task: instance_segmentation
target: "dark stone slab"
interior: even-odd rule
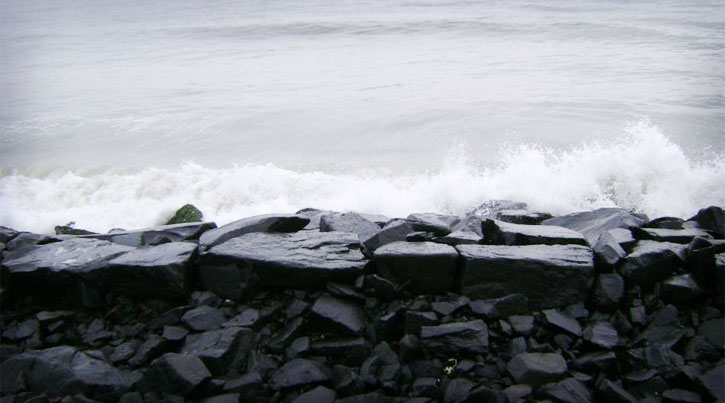
[[[445,236],[434,238],[433,241],[439,243],[445,244],[453,246],[457,245],[470,244],[479,244],[483,238],[479,235],[473,232],[467,231],[455,231]]]
[[[385,226],[374,234],[363,241],[363,245],[368,251],[373,251],[384,245],[394,242],[405,241],[408,234],[412,233],[413,230],[406,220],[393,220],[385,225]]]
[[[32,249],[37,246],[38,246],[61,241],[62,237],[51,236],[44,234],[38,234],[26,232],[20,232],[10,241],[5,245],[5,249],[9,252],[14,252],[16,255]]]
[[[656,282],[663,280],[672,275],[679,267],[684,266],[684,259],[685,247],[679,244],[649,241],[639,241],[632,252],[625,258],[620,270],[624,278],[628,281],[630,285],[638,285],[647,290],[651,290]]]
[[[688,222],[696,222],[698,227],[712,232],[721,239],[725,237],[725,213],[721,207],[715,206],[711,206],[700,210],[699,210],[697,214],[689,219]]]
[[[502,210],[495,213],[494,217],[498,220],[510,223],[530,225],[539,225],[543,221],[552,217],[552,215],[548,213],[528,210]]]
[[[238,355],[245,356],[255,346],[257,339],[257,335],[253,330],[246,328],[224,328],[226,329],[208,331],[200,334],[192,334],[187,337],[181,351],[182,354],[195,356],[201,359],[209,370],[215,375],[220,375],[224,374],[234,358]]]
[[[603,401],[615,403],[636,403],[637,399],[627,391],[607,378],[601,377],[596,383],[596,394],[598,398],[598,401]]]
[[[619,344],[619,337],[617,332],[613,325],[608,322],[598,321],[587,325],[582,334],[582,337],[589,342],[601,348],[608,349],[612,349]]]
[[[134,367],[137,367],[145,364],[165,352],[167,347],[166,340],[159,336],[154,334],[151,334],[143,341],[134,354],[129,360],[129,364]]]
[[[542,224],[565,227],[581,233],[585,236],[590,244],[594,244],[602,233],[615,228],[623,228],[628,229],[637,228],[645,224],[649,220],[644,216],[633,214],[624,209],[614,208],[601,208],[596,210],[571,214],[553,218],[543,221]]]
[[[488,351],[488,329],[484,321],[480,320],[476,320],[468,322],[457,322],[445,324],[437,326],[421,326],[420,339],[423,346],[433,353],[444,353],[453,354],[461,352],[465,352],[482,353]]]
[[[683,229],[684,220],[678,217],[674,217],[664,216],[666,217],[661,217],[651,220],[642,226],[645,228],[651,228],[674,229]]]
[[[474,300],[469,302],[469,306],[474,314],[492,319],[505,318],[514,315],[521,315],[529,312],[529,302],[527,297],[522,294],[511,294],[499,298],[480,300]]]
[[[658,284],[657,292],[661,299],[667,303],[682,304],[686,304],[695,300],[703,296],[704,292],[691,274],[682,274],[680,275],[676,275],[665,280]]]
[[[697,377],[697,384],[705,391],[706,391],[710,398],[719,402],[725,400],[725,361],[721,361],[710,370]]]
[[[582,330],[581,326],[577,320],[558,310],[554,309],[543,310],[542,312],[544,316],[544,320],[550,325],[565,331],[573,335],[578,337],[582,335]]]
[[[4,394],[14,394],[25,390],[37,393],[48,393],[52,395],[71,395],[82,393],[91,398],[103,401],[116,401],[136,384],[141,377],[138,373],[119,370],[93,355],[86,352],[82,352],[71,346],[61,346],[40,350],[29,350],[3,361],[0,367],[0,391]]]
[[[672,229],[650,228],[639,228],[634,230],[634,235],[639,239],[651,240],[661,242],[668,242],[684,244],[690,243],[695,237],[712,238],[712,236],[705,231],[693,228],[687,229]]]
[[[2,264],[2,271],[11,291],[18,296],[32,295],[41,300],[53,301],[54,306],[67,305],[94,307],[103,305],[106,289],[106,269],[110,260],[135,249],[134,248],[96,239],[81,239],[77,238],[34,247],[28,251],[6,254]]]
[[[189,331],[185,328],[177,326],[164,326],[162,336],[164,339],[170,342],[176,342],[184,340],[189,333]]]
[[[211,378],[211,374],[201,360],[194,356],[185,355],[173,353],[167,353],[152,362],[145,374],[141,382],[142,389],[152,391],[161,391],[177,395],[186,396],[198,390],[205,381]]]
[[[432,232],[438,236],[445,236],[453,231],[453,227],[461,221],[461,219],[455,216],[445,215],[433,213],[421,213],[417,214],[412,214],[407,217],[407,220],[415,231],[419,231]]]
[[[613,273],[602,273],[597,277],[592,294],[592,301],[596,307],[606,310],[616,307],[620,300],[623,298],[625,289],[624,279],[619,274]]]
[[[556,381],[562,378],[569,371],[565,360],[560,354],[546,353],[522,353],[515,356],[507,365],[507,369],[517,383],[523,383],[537,387],[547,383]]]
[[[546,384],[540,388],[536,397],[548,399],[554,402],[561,403],[589,403],[593,402],[593,394],[585,384],[574,378],[568,378],[559,382]]]
[[[507,320],[516,334],[529,335],[533,331],[534,327],[534,317],[530,315],[512,315]]]
[[[719,317],[721,318],[716,318],[705,321],[700,324],[697,329],[697,333],[703,336],[710,342],[715,345],[720,347],[721,349],[725,349],[725,318]]]
[[[663,392],[662,395],[663,401],[666,403],[701,403],[701,398],[699,394],[694,392],[682,389],[670,389]]]
[[[331,389],[327,388],[323,386],[319,386],[301,395],[292,401],[291,403],[333,403],[335,400],[337,395],[335,391]]]
[[[240,299],[256,285],[275,287],[295,288],[315,286],[320,287],[329,281],[352,282],[362,273],[367,261],[360,251],[358,235],[349,233],[304,231],[296,233],[251,233],[237,237],[214,247],[201,255],[199,272],[200,280],[204,286],[223,298]]]
[[[536,310],[567,305],[585,300],[594,275],[592,253],[589,248],[577,245],[567,245],[497,246],[462,245],[457,247],[464,261],[462,276],[462,292],[470,298],[496,298],[515,293],[527,295],[530,308]]]
[[[353,302],[343,299],[324,295],[316,300],[310,311],[318,324],[319,330],[351,335],[360,335],[365,327],[364,314],[360,306]]]
[[[353,233],[358,234],[360,240],[365,241],[379,232],[380,228],[377,224],[367,219],[361,215],[353,212],[343,214],[337,213],[324,214],[320,218],[320,232],[332,232],[332,231]]]
[[[2,226],[0,226],[0,243],[7,244],[19,234],[19,232],[15,230]]]
[[[197,222],[195,223],[187,223],[166,225],[150,228],[134,230],[114,232],[106,234],[83,235],[78,238],[87,239],[95,239],[106,240],[117,244],[135,247],[159,245],[171,242],[192,241],[196,241],[204,233],[217,227],[214,222]]]
[[[595,255],[595,263],[607,271],[609,271],[616,267],[626,255],[626,251],[622,247],[618,241],[612,235],[610,230],[601,235],[593,246],[592,248]]]
[[[631,230],[624,228],[615,228],[605,232],[610,235],[611,235],[618,244],[626,251],[630,251],[635,245],[637,241],[634,237]]]
[[[681,325],[679,317],[679,313],[676,307],[672,305],[668,305],[651,314],[648,324],[644,331],[640,333],[635,341],[635,343],[641,340],[647,341],[650,345],[655,344],[660,344],[668,347],[672,347],[678,343],[687,332]]]
[[[179,298],[185,296],[191,289],[193,285],[192,263],[196,256],[197,244],[185,242],[172,242],[157,246],[140,248],[130,251],[111,260],[107,271],[108,281],[114,291],[140,298],[160,297],[173,298]]]
[[[587,242],[583,235],[575,231],[562,227],[546,225],[528,225],[507,223],[502,221],[488,219],[483,222],[484,238],[484,242],[489,244],[506,245],[561,245],[574,244],[587,246]]]
[[[438,320],[437,315],[433,312],[429,312],[413,311],[407,310],[405,317],[405,333],[407,334],[418,335],[422,326],[429,326],[437,324]]]
[[[225,316],[221,310],[208,306],[203,305],[188,311],[181,317],[181,321],[195,331],[203,331],[219,329],[226,320]]]
[[[282,389],[282,390],[309,385],[317,385],[329,382],[331,378],[331,371],[323,365],[314,361],[299,358],[290,361],[272,374],[270,381],[271,387],[277,390]]]
[[[454,286],[456,278],[456,266],[458,254],[452,246],[426,242],[394,242],[375,250],[374,259],[378,266],[379,273],[384,277],[399,284],[409,282],[407,289],[415,293],[441,293],[451,290]]]
[[[202,247],[206,249],[223,243],[228,240],[250,233],[283,233],[296,232],[302,229],[310,222],[310,218],[300,215],[286,215],[269,214],[245,218],[206,232],[199,238],[199,242]]]

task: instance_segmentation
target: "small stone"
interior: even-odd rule
[[[326,330],[339,333],[353,335],[361,335],[364,328],[364,314],[360,306],[352,302],[338,298],[325,295],[317,299],[310,311],[315,317],[322,327],[322,330]]]
[[[201,306],[188,311],[181,317],[181,321],[195,331],[206,331],[219,329],[226,320],[221,310],[208,306]]]
[[[530,335],[533,331],[534,327],[534,317],[530,315],[515,315],[511,316],[507,319],[514,331],[518,334],[526,336]]]
[[[700,387],[709,394],[711,399],[718,401],[722,401],[725,400],[725,361],[722,361],[710,370],[697,377],[697,381]]]
[[[611,351],[606,352],[597,352],[581,356],[573,362],[574,367],[590,374],[595,374],[599,372],[609,373],[617,370],[617,357],[615,353]]]
[[[722,349],[725,348],[725,318],[720,317],[722,318],[718,318],[705,321],[698,327],[697,332],[700,335],[704,336],[708,341],[714,345],[718,346]]]
[[[548,353],[521,353],[516,356],[507,364],[507,368],[516,382],[529,384],[536,387],[560,379],[567,373],[568,369],[566,362],[560,354]]]
[[[478,353],[486,352],[488,348],[488,329],[484,321],[480,320],[476,320],[468,322],[451,323],[437,326],[425,326],[421,327],[421,331],[420,338],[422,345],[432,352],[447,354],[454,354],[463,351]]]
[[[603,377],[596,382],[596,391],[600,398],[607,402],[618,403],[636,403],[637,399],[621,387],[607,379]]]
[[[201,222],[203,216],[201,211],[192,204],[186,204],[177,210],[174,215],[166,224],[167,225],[184,223]]]
[[[140,343],[138,340],[130,340],[132,341],[125,342],[115,347],[112,353],[109,358],[112,364],[116,364],[127,361],[129,359],[133,356]]]
[[[306,302],[299,299],[294,299],[288,306],[285,311],[285,315],[287,319],[293,319],[304,313],[311,305]]]
[[[684,304],[688,303],[704,295],[704,293],[691,274],[682,274],[671,277],[659,284],[658,293],[660,297],[667,303]]]
[[[509,401],[513,403],[522,400],[531,395],[533,389],[531,386],[523,384],[515,384],[517,385],[512,385],[503,390],[504,394],[508,397]]]
[[[271,385],[275,390],[284,389],[289,389],[302,386],[325,383],[329,381],[331,375],[329,370],[321,364],[314,361],[299,358],[288,362],[273,374],[270,380]]]
[[[331,389],[327,388],[323,386],[319,386],[301,395],[292,401],[291,403],[333,403],[337,395],[335,391]]]
[[[587,388],[585,384],[574,378],[568,378],[559,382],[546,384],[540,388],[537,394],[537,397],[541,397],[548,398],[555,402],[564,403],[591,403],[593,400],[592,392]]]
[[[418,397],[427,397],[433,399],[437,399],[440,394],[440,390],[438,386],[438,381],[436,378],[428,377],[421,378],[417,378],[413,383],[411,387],[411,392],[413,396]]]
[[[429,326],[434,325],[438,323],[437,315],[433,312],[406,311],[405,318],[405,334],[419,335],[422,326]]]
[[[177,342],[183,340],[190,332],[186,329],[181,327],[175,326],[164,326],[163,331],[162,337],[168,341],[173,342]]]
[[[581,326],[578,321],[559,311],[554,309],[550,309],[542,311],[542,312],[547,323],[551,325],[566,331],[576,336],[582,336],[582,331]]]
[[[584,330],[582,334],[583,338],[593,344],[606,349],[611,349],[615,347],[619,344],[619,338],[616,329],[608,322],[597,322],[588,325]]]
[[[132,358],[127,361],[133,367],[141,366],[142,365],[159,355],[163,353],[166,347],[166,341],[159,336],[152,334],[139,346]]]
[[[235,316],[231,319],[222,324],[222,327],[252,327],[259,321],[260,317],[260,313],[257,309],[251,308],[246,308],[239,314]]]
[[[199,403],[238,403],[240,400],[240,394],[233,393],[231,394],[224,394],[206,398],[199,401]]]
[[[700,403],[701,401],[700,395],[696,393],[687,390],[679,389],[670,389],[663,392],[662,395],[663,401],[666,403]]]
[[[168,353],[151,363],[142,380],[144,387],[149,390],[162,391],[186,396],[192,393],[205,381],[212,376],[205,366],[202,361],[195,357],[172,353]]]
[[[592,300],[597,307],[604,309],[608,309],[615,308],[624,295],[624,279],[619,274],[613,273],[603,273],[598,276],[594,286],[592,297]]]
[[[529,312],[528,303],[528,298],[522,294],[511,294],[500,298],[483,300],[475,300],[470,302],[469,305],[473,313],[488,318],[505,318],[509,316],[525,314]]]

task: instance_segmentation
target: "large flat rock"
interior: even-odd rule
[[[380,231],[380,227],[374,222],[357,213],[351,212],[347,213],[333,213],[321,215],[319,227],[321,232],[329,232],[333,231],[354,233],[358,234],[361,241],[365,241],[376,234]]]
[[[462,293],[471,298],[495,298],[517,293],[527,295],[532,310],[552,308],[584,301],[587,297],[594,275],[592,249],[578,245],[552,245],[508,246],[462,245],[457,247],[463,259],[462,282]]]
[[[267,232],[276,233],[274,232],[286,233],[298,231],[302,229],[310,222],[310,218],[302,215],[284,214],[268,214],[245,218],[206,232],[199,238],[199,242],[202,247],[206,249],[222,243],[228,240],[248,233]]]
[[[59,305],[94,306],[102,304],[105,287],[104,282],[109,261],[136,248],[117,244],[108,241],[84,238],[73,238],[65,241],[36,246],[26,250],[7,253],[2,263],[3,276],[7,279],[10,289],[15,296],[33,295],[42,300],[47,300]]]
[[[684,244],[690,243],[695,237],[700,237],[708,239],[713,238],[710,234],[702,230],[694,228],[682,229],[650,228],[639,228],[634,231],[638,238],[662,242],[668,242]]]
[[[245,296],[245,291],[256,285],[271,287],[297,288],[315,286],[323,286],[328,281],[351,282],[362,273],[367,261],[360,250],[358,235],[353,233],[304,231],[297,233],[251,233],[234,238],[210,249],[200,257],[199,277],[203,285],[221,297],[226,298],[238,299]]]
[[[159,297],[178,298],[185,296],[192,286],[192,264],[197,251],[197,244],[188,242],[172,242],[157,246],[139,248],[128,252],[109,261],[108,276],[110,286],[115,290],[139,298]]]
[[[587,242],[582,234],[573,230],[563,227],[547,225],[530,225],[509,223],[497,220],[487,219],[484,223],[484,243],[503,245],[557,245],[574,244],[587,246]]]
[[[442,293],[453,290],[456,280],[458,254],[453,246],[429,242],[393,242],[377,249],[374,254],[374,259],[378,266],[379,273],[384,277],[399,284],[408,283],[407,289],[415,293]]]
[[[622,228],[631,229],[640,227],[649,221],[646,216],[634,214],[625,209],[615,208],[601,208],[596,210],[576,213],[544,220],[541,224],[565,227],[579,232],[583,234],[591,245],[595,243],[598,237],[606,231],[616,228]]]
[[[188,241],[198,240],[200,236],[207,231],[216,228],[216,224],[212,222],[197,222],[195,223],[188,223],[165,225],[151,228],[114,232],[106,234],[81,235],[80,238],[87,238],[105,240],[118,244],[136,247],[158,245],[171,242]]]

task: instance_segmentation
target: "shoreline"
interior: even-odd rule
[[[553,401],[722,400],[725,375],[724,328],[725,225],[722,207],[706,207],[689,219],[666,217],[653,219],[621,209],[607,208],[555,217],[547,213],[528,210],[524,203],[490,201],[463,217],[426,213],[391,220],[383,216],[304,209],[294,214],[252,216],[217,228],[215,223],[185,222],[147,229],[96,234],[46,236],[0,228],[2,284],[1,393],[5,401],[24,401],[43,394],[51,401],[90,399],[97,401],[304,402],[400,402]],[[202,219],[192,213],[187,220]]]

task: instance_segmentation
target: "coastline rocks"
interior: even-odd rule
[[[346,334],[353,336],[360,335],[364,328],[364,314],[362,310],[359,306],[352,302],[339,298],[323,295],[315,302],[310,311],[315,317],[320,329],[324,330],[328,330],[334,333]]]
[[[276,389],[287,389],[309,385],[317,385],[328,382],[331,378],[330,370],[323,365],[317,362],[305,359],[293,359],[272,374],[271,381],[272,387]]]
[[[633,251],[625,258],[620,270],[623,277],[632,285],[638,285],[646,289],[652,289],[655,283],[665,279],[673,274],[680,267],[684,265],[684,260],[685,246],[679,244],[649,241],[644,240],[637,243]]]
[[[487,351],[489,340],[488,328],[483,320],[476,320],[468,322],[458,322],[445,324],[437,326],[422,326],[420,329],[420,343],[433,354],[455,354],[462,351],[474,353],[483,353]]]
[[[542,309],[558,307],[586,300],[594,276],[592,252],[589,248],[577,245],[488,246],[478,245],[464,245],[456,247],[463,258],[462,281],[462,293],[471,298],[496,298],[511,294],[524,294],[529,300],[529,306],[533,309]]]
[[[212,375],[201,360],[195,356],[191,356],[174,353],[167,353],[152,362],[141,381],[141,385],[143,389],[153,391],[161,391],[184,397],[192,393],[196,390],[206,381],[211,378]]]
[[[319,230],[322,232],[332,232],[332,231],[353,233],[358,234],[360,240],[363,241],[368,239],[376,234],[380,231],[380,227],[375,223],[356,213],[350,213],[341,214],[335,213],[321,215],[319,223]]]
[[[237,237],[250,233],[267,232],[279,232],[283,233],[296,232],[304,228],[310,222],[310,218],[300,215],[282,215],[268,214],[245,218],[206,232],[199,238],[199,242],[202,248],[207,249],[223,243],[228,240]]]
[[[135,247],[159,245],[171,242],[190,241],[196,241],[205,232],[216,228],[216,224],[212,222],[195,222],[160,226],[156,227],[136,230],[113,232],[106,234],[83,235],[78,238],[89,238],[109,241],[117,244]]]
[[[532,211],[524,209],[522,210],[503,210],[499,211],[494,214],[495,219],[506,222],[515,224],[538,225],[544,220],[552,218],[552,215],[548,213]]]
[[[414,293],[443,293],[450,290],[454,287],[456,279],[458,254],[453,247],[442,244],[427,242],[394,242],[377,249],[374,254],[374,260],[378,266],[379,273],[384,277],[398,284],[407,284],[406,289]]]
[[[711,206],[700,210],[699,210],[697,214],[689,219],[685,224],[692,222],[696,223],[696,227],[712,232],[720,239],[725,238],[725,213],[721,207],[715,206]]]
[[[640,239],[651,240],[661,242],[668,242],[684,244],[690,243],[695,237],[699,237],[707,239],[713,237],[706,232],[695,228],[683,229],[643,228],[639,228],[634,230],[636,237]]]
[[[214,247],[201,255],[200,259],[199,276],[202,284],[208,289],[223,298],[239,299],[244,296],[246,290],[258,284],[263,286],[295,288],[313,286],[324,286],[326,281],[351,282],[362,273],[367,262],[359,248],[359,240],[356,234],[337,232],[323,232],[305,231],[296,233],[251,233],[237,237]]]
[[[645,224],[648,220],[646,216],[633,214],[624,209],[614,208],[601,208],[596,210],[571,214],[544,220],[541,224],[546,225],[559,226],[571,229],[582,233],[587,239],[590,244],[594,244],[599,236],[609,230],[616,228],[620,228],[631,229],[640,227]]]
[[[407,220],[413,229],[417,231],[431,232],[438,236],[445,236],[453,231],[453,227],[461,221],[459,217],[432,213],[421,213],[417,214],[412,214],[407,217]]]
[[[408,234],[414,232],[412,228],[406,220],[393,220],[388,223],[381,229],[373,235],[363,241],[363,246],[369,251],[374,251],[380,247],[393,242],[405,241]]]
[[[559,354],[549,353],[522,353],[517,355],[508,363],[506,367],[513,377],[516,382],[531,385],[537,387],[547,383],[556,381],[564,376],[568,370],[565,359]]]
[[[534,225],[514,224],[496,220],[487,219],[483,224],[484,228],[484,239],[486,243],[500,245],[559,245],[574,244],[586,246],[588,245],[583,235],[575,231],[562,227],[546,225]]]

